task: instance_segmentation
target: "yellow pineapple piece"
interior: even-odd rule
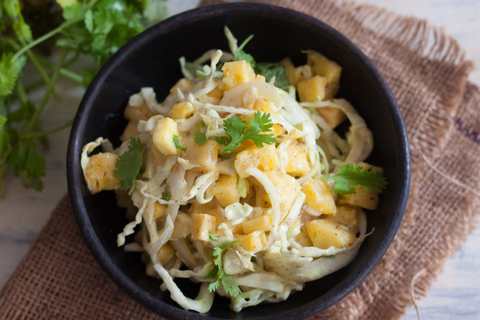
[[[334,215],[336,212],[335,200],[331,191],[329,187],[323,180],[319,179],[309,180],[303,184],[302,189],[306,196],[306,204],[315,210],[323,214],[330,215]]]
[[[306,233],[305,228],[302,228],[302,230],[295,238],[296,241],[303,246],[311,246],[313,245],[310,239]]]
[[[289,58],[285,58],[281,60],[282,67],[283,66],[284,67],[286,72],[289,83],[293,85],[296,85],[298,81],[298,74],[295,69],[295,67],[291,60]]]
[[[357,206],[366,209],[372,210],[377,208],[378,204],[378,194],[374,192],[369,191],[362,187],[357,187],[354,193],[343,195],[339,197],[339,203],[353,206]]]
[[[327,219],[331,220],[340,224],[347,226],[350,230],[354,231],[358,230],[359,221],[359,217],[361,209],[357,207],[347,206],[339,205],[341,206],[337,206],[337,211],[335,215],[328,218]]]
[[[174,138],[175,136],[179,137],[178,127],[176,122],[170,118],[166,117],[157,121],[157,123],[153,131],[152,136],[152,140],[154,145],[158,151],[165,155],[176,155],[178,152],[174,142]]]
[[[308,173],[311,168],[308,159],[307,149],[304,143],[294,142],[289,144],[287,149],[288,157],[288,161],[285,169],[288,174],[295,176],[302,176]]]
[[[277,123],[276,123],[272,125],[272,131],[274,136],[277,137],[282,135],[285,134],[285,130],[284,130],[283,126]]]
[[[344,113],[340,110],[332,107],[326,107],[318,109],[318,111],[325,121],[331,128],[335,128],[336,127],[344,121],[345,121],[346,117]]]
[[[160,264],[164,265],[170,261],[173,257],[175,253],[173,247],[169,244],[167,243],[161,247],[157,253],[157,258],[160,263]]]
[[[315,76],[311,78],[297,82],[297,89],[301,102],[312,102],[321,100],[325,99],[326,95],[326,91],[327,79],[323,77],[319,76]]]
[[[192,239],[196,240],[209,241],[209,234],[214,232],[216,228],[216,218],[212,215],[197,213],[192,214]]]
[[[138,121],[129,121],[127,125],[122,134],[121,139],[122,142],[127,140],[131,138],[132,137],[136,136],[140,133],[139,132],[137,128]]]
[[[167,206],[161,204],[157,202],[155,202],[154,205],[154,217],[157,222],[161,221],[166,216]]]
[[[355,234],[350,231],[347,227],[330,220],[322,219],[316,219],[318,220],[313,220],[306,223],[305,226],[308,236],[312,242],[314,246],[324,249],[331,247],[342,248],[350,246],[354,242],[355,238]]]
[[[247,82],[253,81],[255,78],[255,73],[250,64],[243,60],[228,62],[223,65],[222,70],[224,75],[223,80],[224,85],[227,90],[240,84]]]
[[[263,208],[267,208],[271,207],[271,202],[267,192],[264,189],[260,184],[256,183],[255,184],[255,206]]]
[[[238,237],[238,241],[240,245],[241,246],[246,250],[252,253],[255,253],[263,250],[266,249],[267,245],[267,239],[264,231],[255,231],[254,232],[241,236]]]
[[[173,106],[170,111],[169,114],[173,119],[185,119],[189,117],[194,114],[194,109],[193,105],[189,102],[180,102],[173,105]]]
[[[227,175],[221,175],[214,185],[211,187],[210,192],[215,198],[222,207],[225,207],[240,200],[240,195],[237,186],[237,178],[234,174],[233,176]]]
[[[272,216],[267,214],[263,215],[252,219],[250,219],[240,224],[242,232],[246,234],[256,231],[270,231],[272,228]]]
[[[275,111],[276,109],[275,105],[270,101],[268,99],[262,98],[258,98],[253,105],[253,109],[258,111],[263,112],[271,113]]]
[[[179,214],[178,212],[174,225],[174,230],[171,238],[174,240],[185,238],[189,235],[191,234],[193,221],[192,222],[192,217],[188,214],[181,212]]]
[[[248,177],[246,170],[250,168],[255,167],[263,171],[268,171],[275,170],[278,166],[278,156],[274,145],[266,145],[261,148],[253,147],[242,151],[237,154],[234,162],[234,166],[236,170],[240,177]]]
[[[200,204],[196,201],[193,202],[190,209],[190,213],[202,213],[211,215],[215,217],[218,224],[224,221],[223,209],[222,208],[218,203],[216,199],[214,198],[213,200],[209,202],[204,204]]]
[[[214,103],[218,103],[222,98],[224,93],[224,87],[223,83],[219,83],[214,89],[207,94],[210,98],[214,99]]]
[[[199,145],[193,142],[187,145],[187,150],[185,156],[186,160],[187,159],[200,167],[196,169],[198,169],[205,172],[210,171],[215,169],[218,160],[219,146],[217,142],[212,140],[207,140],[207,142],[201,145]]]
[[[124,117],[128,120],[132,121],[147,120],[152,114],[148,107],[146,105],[136,106],[128,105],[125,109],[124,113]]]
[[[117,154],[106,152],[96,154],[90,157],[89,161],[85,169],[84,175],[87,183],[88,188],[92,194],[97,193],[104,190],[114,190],[119,188],[119,182],[114,172],[118,158]]]
[[[314,74],[326,78],[327,82],[326,95],[326,99],[330,99],[334,97],[337,92],[339,87],[342,68],[335,62],[329,59],[317,52],[313,51],[308,51],[307,55],[307,59],[308,63],[312,68]]]

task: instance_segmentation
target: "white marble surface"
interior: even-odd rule
[[[6,198],[0,201],[0,251],[2,255],[0,262],[0,287],[4,284],[26,252],[47,220],[51,211],[66,191],[65,156],[68,132],[63,132],[52,136],[47,158],[47,176],[45,180],[45,190],[41,193],[23,189],[17,180],[9,178]],[[480,228],[476,229],[460,251],[450,258],[443,271],[433,285],[427,296],[419,302],[422,319],[480,319],[480,279],[478,271],[480,267]],[[452,35],[457,38],[471,59],[480,65],[480,44],[478,36],[480,32],[480,0],[364,0],[363,2],[380,5],[402,14],[412,15],[428,19],[434,24],[444,27]],[[48,111],[48,119],[45,124],[47,128],[67,120],[72,116],[78,103],[79,93],[67,89],[58,91],[65,92]],[[191,6],[197,0],[170,0],[171,12],[177,12]],[[477,68],[470,78],[480,85],[480,72]],[[410,308],[404,319],[415,319],[415,312]]]

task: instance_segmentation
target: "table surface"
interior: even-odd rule
[[[8,177],[6,198],[0,201],[0,251],[2,255],[0,262],[0,287],[3,285],[27,251],[48,219],[51,212],[60,198],[66,193],[65,159],[68,131],[52,136],[50,147],[47,157],[47,174],[44,191],[40,193],[24,189],[18,181]],[[419,301],[420,311],[423,319],[478,319],[480,312],[480,278],[477,273],[480,268],[480,228],[477,228],[470,236],[462,249],[449,259],[440,275],[433,284],[426,298]],[[461,43],[467,52],[467,56],[480,65],[480,43],[477,38],[480,33],[480,20],[477,15],[480,11],[480,0],[364,0],[363,2],[382,6],[399,13],[425,18],[435,25],[442,26]],[[63,93],[50,108],[48,118],[45,123],[46,127],[66,121],[72,117],[82,92],[78,90],[66,87],[58,91]],[[170,12],[174,13],[189,8],[198,1],[195,0],[170,0]],[[470,79],[480,85],[480,72],[477,68]],[[404,319],[415,319],[415,311],[410,307]]]

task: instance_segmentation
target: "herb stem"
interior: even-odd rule
[[[51,85],[51,81],[44,67],[38,58],[36,54],[32,51],[28,51],[27,54],[32,63],[37,70],[40,75],[47,86]]]
[[[26,93],[25,87],[21,81],[18,81],[17,84],[16,88],[17,94],[19,100],[22,105],[25,105],[29,103],[29,99]]]
[[[66,68],[61,68],[60,70],[60,74],[66,78],[78,83],[79,84],[83,84],[83,76],[70,69]]]

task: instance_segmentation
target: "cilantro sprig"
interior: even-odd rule
[[[81,86],[87,86],[102,63],[132,37],[142,31],[149,25],[164,17],[166,12],[165,0],[141,0],[137,1],[117,0],[57,0],[58,5],[55,10],[47,10],[42,2],[34,6],[28,1],[10,0],[0,2],[0,192],[3,188],[4,176],[11,171],[20,178],[25,186],[40,190],[43,186],[42,181],[45,174],[45,151],[48,136],[69,127],[71,120],[52,128],[43,128],[42,119],[51,99],[55,94],[57,80],[63,77]],[[38,50],[39,45],[44,49],[46,44],[55,44],[52,57],[44,54],[50,50]],[[23,76],[28,64],[32,67],[27,70],[34,75],[27,78]],[[38,99],[33,97],[35,92],[44,94]],[[54,1],[44,1],[51,8]]]
[[[275,136],[273,135],[272,128],[272,121],[270,115],[267,113],[256,112],[253,118],[247,120],[243,120],[239,117],[237,115],[230,117],[224,121],[224,128],[226,135],[216,141],[225,145],[222,151],[222,153],[228,154],[234,151],[245,141],[249,140],[255,143],[258,148],[266,144],[272,144],[276,142]]]
[[[213,235],[209,236],[211,242],[213,245],[212,257],[214,269],[210,272],[209,277],[215,279],[214,281],[209,284],[208,289],[210,292],[214,292],[221,288],[225,291],[225,293],[231,297],[238,297],[242,293],[240,288],[233,278],[225,273],[223,266],[223,255],[225,251],[235,245],[236,241],[227,241],[219,243],[219,238]]]
[[[360,186],[372,192],[379,192],[383,191],[387,183],[385,178],[380,170],[377,170],[360,165],[354,164],[344,164],[333,174],[326,178],[332,183],[334,190],[337,194],[347,194],[355,192],[356,188]]]
[[[177,150],[182,151],[186,150],[186,146],[182,143],[179,136],[178,135],[174,135],[172,139],[175,146]]]
[[[131,138],[129,141],[128,150],[120,155],[116,165],[115,172],[115,176],[119,179],[120,183],[122,189],[130,189],[136,179],[140,173],[143,164],[144,150],[144,146],[138,138]]]

